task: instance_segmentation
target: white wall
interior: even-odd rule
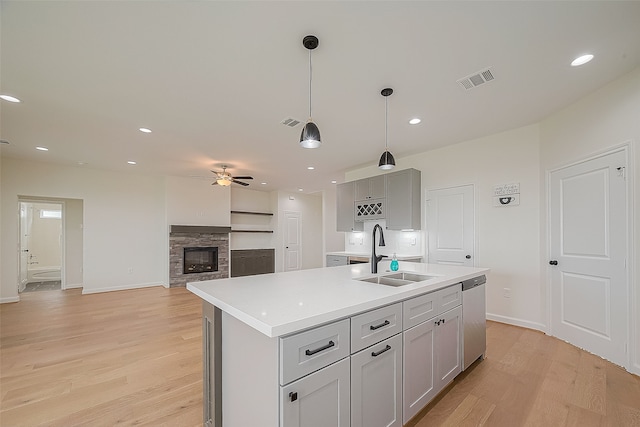
[[[225,226],[230,226],[230,187],[212,186],[210,180],[176,177],[164,177],[166,189],[166,219],[167,225],[192,225]]]
[[[56,268],[61,268],[62,258],[62,218],[41,218],[40,212],[43,210],[54,210],[62,212],[62,204],[36,203],[27,203],[27,220],[31,220],[31,235],[29,249],[29,261],[27,266],[27,270],[49,267]]]
[[[294,193],[278,191],[271,197],[277,201],[277,216],[276,220],[278,225],[277,231],[275,236],[276,242],[276,272],[283,271],[283,243],[284,239],[283,228],[283,216],[286,211],[300,212],[302,223],[302,233],[301,237],[302,249],[301,269],[307,269],[321,267],[323,266],[323,243],[322,198],[320,194],[309,195],[300,193]]]
[[[422,171],[422,214],[423,236],[425,225],[425,192],[429,190],[471,184],[475,185],[476,199],[476,229],[478,245],[476,256],[476,265],[491,268],[487,289],[487,310],[489,318],[542,330],[540,287],[539,203],[539,134],[537,125],[533,125],[403,158],[396,158],[396,171],[412,167]],[[519,206],[507,207],[493,207],[492,194],[494,185],[519,182],[521,190],[521,202]],[[352,180],[379,174],[377,164],[365,168],[348,172],[346,178]],[[503,288],[511,288],[511,299],[503,298]]]
[[[162,284],[167,263],[164,236],[167,232],[165,221],[164,181],[155,177],[126,174],[18,160],[3,157],[1,170],[2,250],[0,301],[9,301],[17,299],[18,261],[18,196],[25,196],[82,199],[84,203],[84,289],[85,293]]]
[[[640,278],[638,274],[638,267],[640,255],[640,85],[640,68],[637,69],[584,98],[567,108],[554,114],[540,123],[541,145],[541,178],[544,182],[547,171],[588,157],[624,143],[631,141],[631,158],[629,182],[632,186],[634,209],[633,253],[631,255],[635,265],[634,279],[631,283],[631,318],[632,369],[640,375]],[[545,231],[547,222],[547,201],[546,196],[542,198],[541,221],[541,237],[543,252],[547,253],[548,241]],[[547,288],[544,280],[543,293],[546,299]],[[546,262],[542,269],[546,273]]]
[[[83,201],[75,199],[64,199],[65,209],[65,214],[64,218],[65,222],[65,272],[66,288],[83,287]]]

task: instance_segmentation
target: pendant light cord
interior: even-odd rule
[[[388,151],[388,96],[385,96],[385,150]]]
[[[311,49],[309,49],[309,118],[311,121],[312,115],[312,104],[311,100],[312,92],[312,66]]]

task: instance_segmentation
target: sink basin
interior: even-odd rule
[[[413,283],[428,280],[437,277],[437,276],[426,275],[414,273],[406,272],[400,272],[383,275],[358,279],[358,280],[371,283],[380,284],[390,286],[402,286]]]

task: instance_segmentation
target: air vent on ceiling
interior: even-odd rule
[[[293,118],[292,117],[288,117],[281,121],[281,125],[282,124],[289,127],[294,127],[301,123],[301,121]]]
[[[457,81],[463,88],[468,90],[483,84],[490,81],[494,80],[494,75],[490,68],[486,68],[461,79]]]

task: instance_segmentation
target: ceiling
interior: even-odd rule
[[[640,65],[640,1],[585,1],[443,1],[314,2],[174,1],[1,1],[0,93],[21,98],[21,103],[0,102],[0,133],[2,156],[57,163],[80,168],[97,168],[127,173],[212,178],[210,171],[228,163],[231,174],[255,176],[249,189],[316,192],[342,180],[345,170],[377,162],[385,146],[385,102],[379,91],[388,86],[395,90],[388,100],[388,146],[397,158],[537,122]],[[318,149],[303,149],[298,144],[302,123],[293,129],[280,124],[287,117],[307,121],[309,98],[309,55],[301,40],[310,33],[319,37],[319,47],[313,51],[313,118],[321,130],[323,145]],[[466,91],[456,81],[490,66],[495,80]],[[583,52],[596,55],[593,61],[578,68],[568,64]],[[419,125],[407,124],[412,116],[423,119]],[[151,128],[152,134],[141,133],[139,127]],[[50,148],[47,152],[36,151],[36,145]]]

